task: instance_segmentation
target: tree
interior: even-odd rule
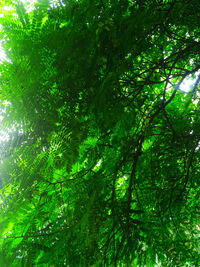
[[[57,1],[39,0],[33,10],[26,11],[26,6],[19,2],[7,4],[11,6],[1,18],[1,38],[8,60],[1,63],[1,82],[2,127],[10,130],[10,139],[0,144],[6,151],[1,151],[1,200],[0,221],[1,243],[0,259],[2,266],[45,266],[45,264],[57,266],[157,266],[199,266],[199,194],[200,190],[199,177],[200,170],[199,163],[200,154],[199,147],[200,136],[199,105],[199,18],[200,4],[198,0],[150,1],[144,0],[94,1]],[[184,82],[187,78],[194,82],[188,93],[184,87]]]

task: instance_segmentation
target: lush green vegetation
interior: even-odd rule
[[[29,9],[27,4],[4,0],[0,7],[1,39],[7,58],[0,65],[0,74],[1,130],[7,131],[8,137],[0,142],[0,265],[5,267],[14,266],[145,266],[200,266],[200,95],[199,91],[200,49],[200,0],[111,0],[65,0],[55,1],[39,0],[33,9]],[[190,91],[183,83],[190,78]]]

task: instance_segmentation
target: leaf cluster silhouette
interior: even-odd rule
[[[200,2],[196,0],[165,0],[160,1],[140,0],[116,0],[110,1],[100,0],[62,0],[58,1],[40,0],[31,8],[19,1],[2,1],[0,21],[1,25],[1,41],[7,59],[0,62],[1,111],[1,129],[7,130],[8,138],[0,142],[0,266],[7,266],[187,266],[200,266],[199,220],[200,216],[200,164],[200,122],[199,118],[200,104],[199,82],[200,78],[200,31],[199,26]],[[190,81],[190,89],[186,88],[186,80]]]

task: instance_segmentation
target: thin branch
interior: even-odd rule
[[[139,157],[141,154],[142,147],[145,137],[143,134],[139,137],[139,143],[138,148],[134,156],[134,162],[133,160],[132,170],[131,172],[129,185],[128,190],[128,197],[127,214],[127,222],[129,226],[130,211],[131,209],[132,195],[132,188],[134,187],[135,191],[136,189],[136,193],[137,195],[137,191],[135,185],[135,175],[137,164]],[[139,201],[139,198],[138,199]]]

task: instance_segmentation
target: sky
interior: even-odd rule
[[[193,78],[189,77],[185,79],[182,83],[180,87],[181,90],[187,93],[192,89],[195,83],[196,79],[191,79]],[[198,74],[200,73],[195,73]]]

